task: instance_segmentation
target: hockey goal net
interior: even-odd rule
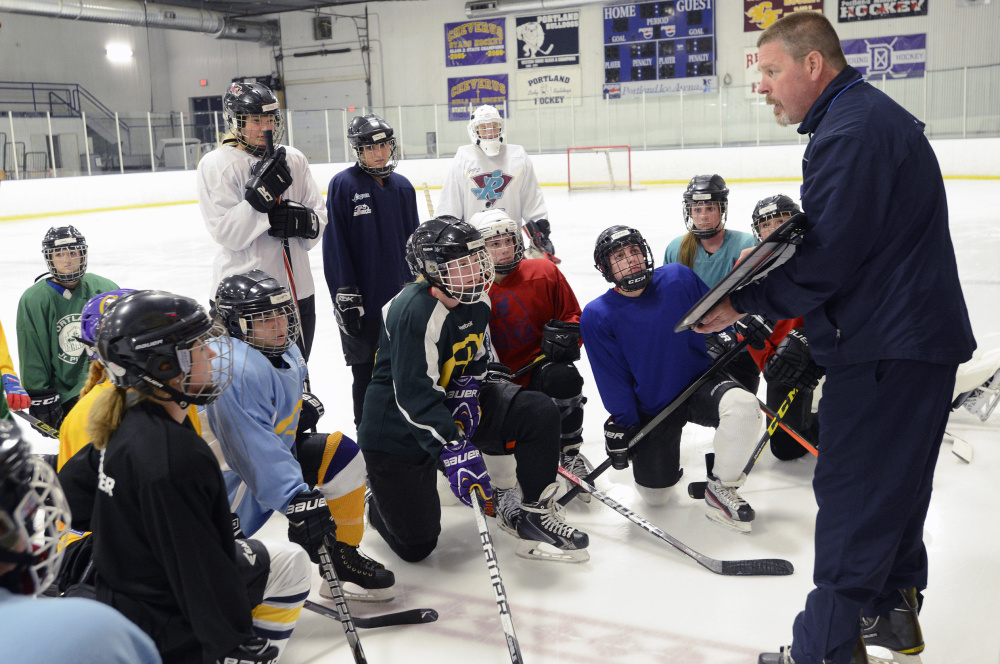
[[[570,191],[602,189],[624,189],[633,190],[642,188],[637,181],[632,180],[631,150],[629,146],[588,146],[590,147],[567,148],[568,187]]]

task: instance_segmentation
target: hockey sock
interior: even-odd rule
[[[483,454],[483,458],[490,476],[491,482],[494,489],[505,490],[515,488],[517,481],[516,469],[517,463],[513,455],[499,455]]]
[[[762,415],[755,396],[742,389],[729,389],[721,397],[719,403],[719,422],[713,442],[715,452],[714,475],[723,482],[733,482],[738,480],[759,438],[762,428]]]
[[[308,556],[302,548],[289,542],[269,540],[265,543],[270,559],[270,567],[261,603],[252,608],[253,629],[257,635],[268,639],[279,651],[279,656],[287,644],[297,623],[301,609],[310,592],[312,569]]]
[[[316,482],[327,501],[327,505],[337,525],[337,540],[353,546],[360,545],[364,529],[364,499],[366,480],[366,469],[363,457],[354,441],[338,432],[322,437],[322,433],[311,436],[305,445],[311,446],[318,441],[323,445],[315,475],[311,476],[306,468],[303,469],[307,483]],[[308,455],[302,455],[303,462]]]

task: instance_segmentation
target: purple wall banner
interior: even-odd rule
[[[448,67],[500,63],[506,62],[504,18],[445,23],[446,51],[446,64]]]
[[[880,37],[850,40],[842,40],[841,44],[848,63],[857,69],[867,78],[908,78],[924,76],[926,57],[926,34],[920,34]]]
[[[449,121],[468,121],[470,116],[470,110],[485,104],[491,105],[497,108],[502,117],[506,117],[505,109],[508,96],[508,74],[452,78],[448,79]]]
[[[928,9],[927,4],[929,0],[838,0],[838,23],[913,16],[926,16]]]

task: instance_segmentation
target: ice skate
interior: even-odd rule
[[[520,514],[516,520],[516,532],[520,540],[516,552],[518,556],[528,559],[573,563],[589,561],[589,554],[586,550],[590,538],[584,533],[566,524],[556,509],[555,500],[558,484],[553,481],[542,493],[537,502],[520,504]],[[505,512],[501,503],[501,515]]]
[[[521,513],[521,493],[519,488],[509,489],[495,489],[490,502],[494,508],[494,514],[501,529],[517,538],[516,525]]]
[[[924,642],[918,619],[918,601],[915,587],[907,590],[899,590],[902,600],[898,606],[887,613],[871,618],[861,617],[862,636],[870,656],[876,655],[901,664],[920,664],[921,660],[920,654],[924,649]]]
[[[388,602],[395,598],[392,588],[395,582],[394,574],[379,563],[361,554],[358,548],[338,541],[331,552],[335,570],[345,596],[349,600],[364,602]],[[320,587],[320,596],[325,599],[333,599],[325,581]]]
[[[791,656],[791,646],[780,647],[780,653],[762,653],[758,659],[758,664],[795,664],[794,660]],[[891,660],[885,660],[868,655],[865,649],[863,640],[860,637],[849,664],[891,664]],[[828,660],[824,660],[824,664],[827,664]]]
[[[751,530],[751,523],[755,517],[755,513],[751,506],[738,494],[737,488],[741,486],[745,480],[745,475],[735,482],[723,482],[710,473],[705,492],[706,515],[710,520],[730,529],[747,535]]]
[[[589,460],[581,453],[577,451],[571,454],[565,452],[561,454],[560,461],[560,465],[567,470],[581,479],[585,479],[593,471],[593,467]],[[557,480],[559,484],[559,489],[556,495],[556,501],[577,485],[561,475],[557,475]],[[585,491],[581,491],[576,496],[583,502],[588,504],[591,500],[591,495]]]

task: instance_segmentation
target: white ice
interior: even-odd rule
[[[529,664],[634,663],[734,664],[756,662],[757,654],[790,642],[792,622],[811,586],[815,505],[810,483],[814,458],[781,464],[765,451],[742,492],[758,513],[750,536],[727,532],[705,519],[702,504],[684,495],[686,482],[698,478],[710,431],[690,424],[683,435],[682,462],[687,472],[667,506],[651,509],[638,499],[630,472],[608,471],[597,486],[692,548],[716,559],[783,557],[796,565],[792,577],[719,577],[595,501],[588,508],[575,501],[568,510],[568,520],[591,535],[591,561],[577,565],[527,561],[514,556],[514,540],[494,526],[493,536],[521,650]],[[973,462],[966,465],[943,446],[925,534],[931,568],[922,621],[927,647],[922,660],[927,664],[979,664],[998,661],[1000,626],[1000,532],[994,519],[996,477],[1000,472],[1000,413],[984,424],[963,410],[954,414],[948,429],[968,441],[976,451]],[[485,664],[509,661],[488,571],[472,513],[462,506],[445,507],[440,545],[428,559],[415,565],[399,561],[373,530],[367,531],[361,548],[396,572],[396,600],[386,605],[351,605],[358,616],[430,606],[441,614],[437,623],[360,631],[364,650],[370,663],[438,664],[463,660]],[[85,234],[90,246],[90,270],[126,287],[165,289],[208,301],[214,248],[194,204],[8,221],[2,227],[5,266],[0,281],[0,316],[16,356],[15,316],[19,296],[44,269],[39,243],[49,226],[73,224]],[[621,222],[641,229],[659,261],[669,240],[681,233],[681,186],[634,192],[567,193],[562,187],[544,189],[562,268],[583,305],[608,287],[593,266],[593,243],[600,230]],[[1000,185],[993,181],[948,180],[952,235],[975,332],[981,349],[1000,348],[1000,225],[984,201],[1000,199]],[[342,429],[353,436],[349,369],[344,364],[317,248],[311,259],[318,290],[318,325],[311,363],[312,386],[328,408],[320,430]],[[339,623],[304,610],[283,660],[287,664],[348,662],[352,659]],[[781,191],[797,198],[797,183],[733,183],[728,228],[749,231],[749,214],[756,200]],[[596,464],[604,460],[602,422],[606,417],[586,360],[578,363],[586,380],[585,452]],[[285,539],[284,518],[272,520],[261,534]],[[55,452],[55,445],[29,433],[39,451]],[[908,404],[888,402],[883,406],[904,412]],[[312,598],[318,601],[319,575],[315,575]]]

